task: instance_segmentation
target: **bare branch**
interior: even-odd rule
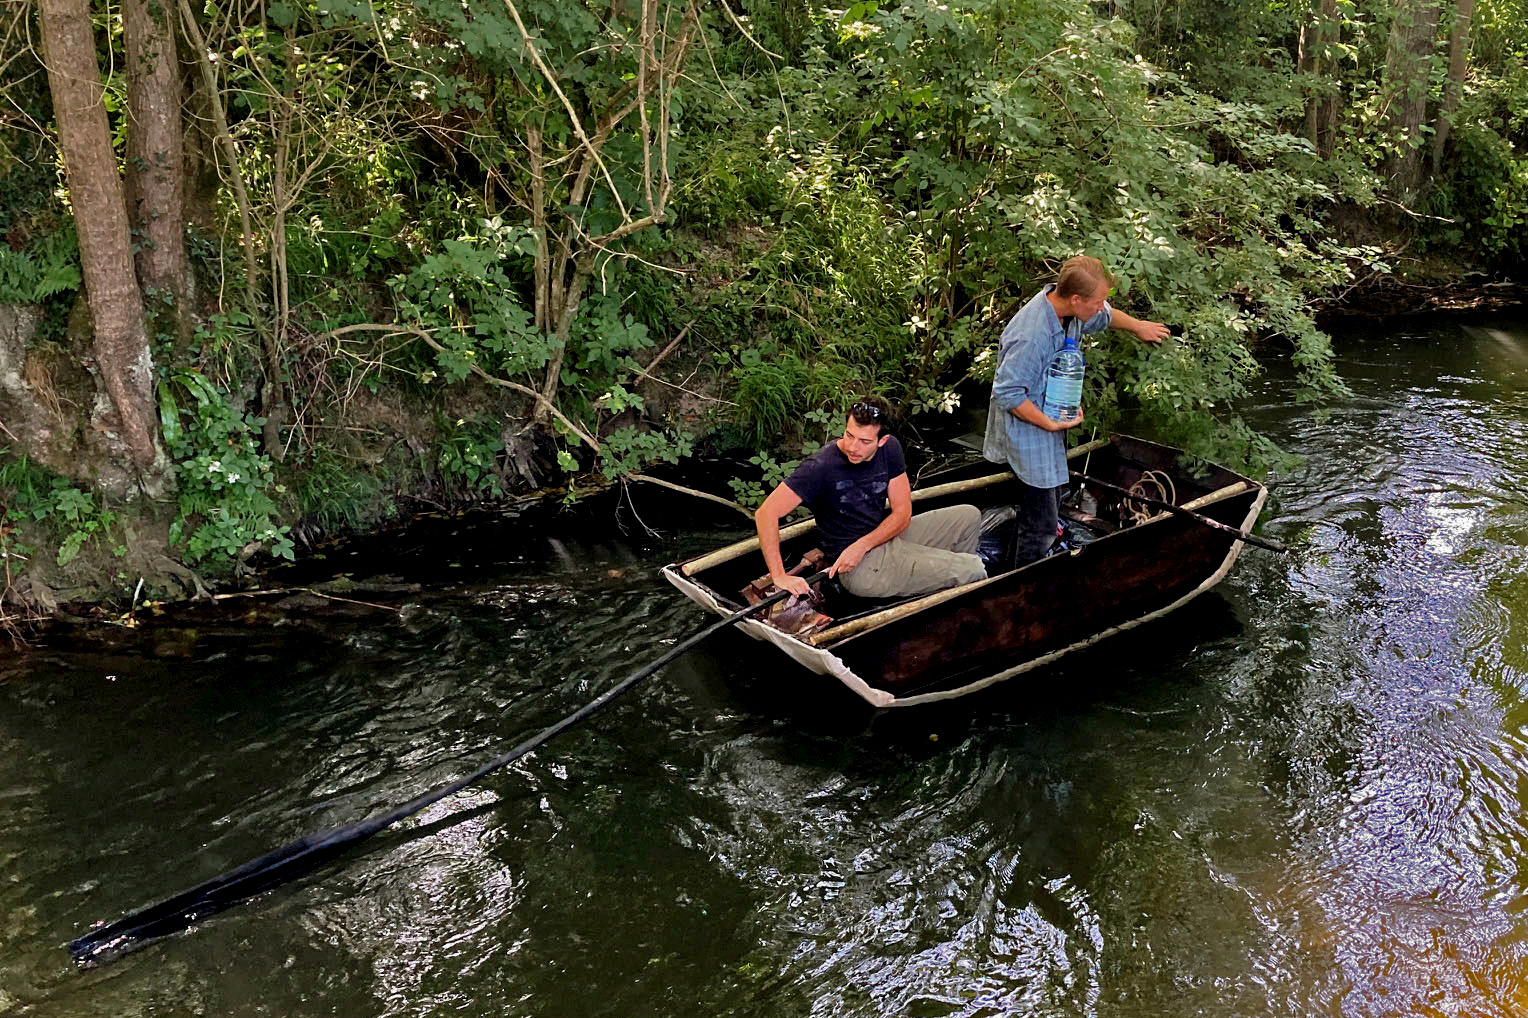
[[[530,158],[531,200],[530,214],[537,245],[534,267],[536,291],[533,306],[536,326],[544,330],[550,320],[550,299],[549,266],[550,254],[547,233],[546,201],[541,128],[539,124],[529,124],[527,128],[527,143]]]
[[[607,233],[596,238],[589,238],[589,242],[596,248],[603,248],[636,232],[664,221],[664,217],[660,215],[649,215],[636,220],[629,220]]]
[[[693,320],[683,327],[680,331],[633,379],[634,384],[645,378],[653,379],[651,373],[663,360],[670,353],[682,342],[694,324]]]
[[[586,132],[580,118],[562,89],[556,76],[546,64],[530,35],[513,0],[504,1],[521,35],[530,57],[568,113],[574,130],[588,152],[589,156],[600,168],[623,217],[629,215],[608,168]]]
[[[640,115],[643,156],[643,178],[648,210],[655,208],[652,186],[651,155],[651,141],[647,107],[647,83],[649,58],[657,55],[653,51],[653,0],[642,0],[641,29],[641,38],[639,46],[639,67],[637,77],[637,104]]]
[[[752,521],[754,514],[743,506],[735,502],[716,495],[681,485],[644,474],[634,472],[624,476],[631,480],[642,481],[719,504],[735,510]]]
[[[724,0],[718,0],[720,6],[745,38],[761,52],[767,56],[776,60],[785,60],[782,55],[773,53],[763,46],[748,30],[739,18]]]
[[[217,142],[224,152],[228,173],[239,212],[244,243],[244,256],[246,267],[246,297],[250,308],[256,307],[255,284],[257,277],[252,221],[252,208],[230,131],[216,75],[207,45],[188,0],[179,0],[179,8],[184,28],[197,54],[197,60],[213,115]]]

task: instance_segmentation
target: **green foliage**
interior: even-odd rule
[[[364,284],[397,271],[407,259],[409,248],[418,243],[401,190],[412,172],[396,146],[378,138],[366,145],[356,158],[339,161],[327,171],[324,189],[316,192],[303,205],[304,216],[287,224],[286,259],[295,301],[311,305],[315,311],[343,314],[366,295]]]
[[[441,473],[447,480],[464,488],[469,495],[500,497],[504,494],[501,474],[498,468],[498,457],[504,448],[501,427],[489,420],[470,421],[458,419],[452,431],[441,440],[436,464]]]
[[[381,481],[369,470],[357,464],[346,461],[320,447],[309,454],[305,461],[295,465],[295,474],[291,488],[299,512],[305,517],[313,519],[327,532],[355,530],[381,516],[390,516],[397,510],[384,494]]]
[[[677,464],[693,452],[693,438],[684,434],[672,434],[630,426],[618,429],[605,436],[601,445],[600,470],[608,480],[636,472],[653,463]]]
[[[167,446],[176,463],[179,489],[178,513],[169,530],[172,542],[185,542],[187,560],[225,562],[239,557],[248,545],[266,546],[277,557],[291,559],[295,556],[289,527],[278,523],[279,510],[272,496],[284,493],[284,487],[274,481],[271,460],[259,450],[258,433],[263,421],[237,410],[229,396],[197,371],[181,371],[159,383],[160,423]]]
[[[758,448],[780,440],[802,413],[860,388],[881,391],[914,412],[951,412],[962,378],[991,379],[991,345],[1005,320],[1066,256],[1083,251],[1100,256],[1120,276],[1116,305],[1143,316],[1192,324],[1190,337],[1159,354],[1125,335],[1102,333],[1090,351],[1088,416],[1107,427],[1125,412],[1145,412],[1158,426],[1239,463],[1269,463],[1267,445],[1246,441],[1232,407],[1259,371],[1257,354],[1287,348],[1299,369],[1303,396],[1340,392],[1326,338],[1315,326],[1306,305],[1369,267],[1385,268],[1378,252],[1334,244],[1320,217],[1340,197],[1371,201],[1374,178],[1352,159],[1323,160],[1286,126],[1298,122],[1302,99],[1298,88],[1269,85],[1291,66],[1257,59],[1268,74],[1244,81],[1238,101],[1212,96],[1137,56],[1130,26],[1051,0],[963,0],[948,4],[854,5],[819,23],[818,43],[778,77],[779,101],[746,82],[725,82],[727,96],[745,95],[729,114],[735,126],[716,137],[761,137],[767,162],[781,164],[788,184],[779,229],[725,294],[728,304],[750,308],[739,330],[756,353],[730,355],[739,413]],[[691,191],[731,196],[727,142],[718,141],[694,160],[702,175]],[[1287,11],[1250,24],[1287,25]]]
[[[1474,62],[1477,67],[1490,73],[1517,72],[1520,76],[1528,66],[1528,4],[1523,0],[1484,0],[1476,5],[1472,28]]]
[[[1490,208],[1480,220],[1486,231],[1479,239],[1480,246],[1491,254],[1508,256],[1519,262],[1528,261],[1528,241],[1524,240],[1525,232],[1524,227],[1528,225],[1528,156],[1512,160],[1511,172],[1492,190]]]
[[[494,219],[479,221],[476,235],[443,241],[438,252],[426,256],[409,273],[390,279],[402,321],[430,335],[437,345],[436,366],[447,382],[463,382],[478,368],[492,378],[525,379],[526,388],[536,387],[554,357],[561,351],[559,406],[591,434],[601,417],[644,408],[643,399],[620,383],[641,369],[633,355],[653,345],[646,325],[624,311],[621,301],[605,297],[586,298],[570,326],[566,343],[560,346],[553,335],[535,326],[531,314],[516,296],[520,285],[532,272],[537,243],[531,231]],[[503,440],[467,427],[444,442],[438,465],[444,475],[472,490],[502,495],[502,477],[497,464]],[[660,438],[656,433],[638,432],[625,437],[618,431],[602,454],[601,469],[609,475],[640,469],[646,463],[675,460],[675,449],[689,450],[687,437]],[[558,461],[569,471],[577,465],[570,451]],[[614,265],[609,275],[618,282],[624,277]],[[575,449],[580,442],[571,432],[564,435]]]
[[[240,309],[233,309],[209,315],[197,328],[194,335],[194,343],[198,353],[197,364],[215,386],[229,388],[235,385],[244,366],[259,362],[259,341],[251,315]],[[160,351],[161,359],[170,357],[172,350],[164,349]]]
[[[1309,307],[1364,273],[1390,270],[1383,252],[1336,243],[1326,215],[1336,205],[1371,206],[1384,186],[1372,170],[1406,143],[1387,128],[1382,72],[1388,13],[1379,5],[1338,4],[1339,33],[1319,77],[1299,72],[1295,54],[1312,6],[1209,0],[1076,5],[1054,0],[735,4],[767,55],[711,4],[661,135],[653,91],[645,112],[610,124],[598,167],[579,181],[580,133],[631,98],[642,64],[638,6],[579,0],[515,0],[535,48],[560,83],[551,89],[505,4],[284,0],[208,20],[256,222],[259,272],[281,263],[292,288],[240,308],[223,272],[220,308],[197,335],[195,370],[174,373],[160,386],[167,433],[184,479],[177,530],[193,558],[226,558],[256,540],[290,555],[271,469],[239,400],[265,337],[279,334],[297,401],[385,388],[398,378],[439,380],[420,394],[450,426],[424,466],[467,495],[501,495],[507,478],[505,412],[528,416],[537,392],[553,396],[560,467],[615,476],[689,456],[695,436],[661,418],[636,389],[645,354],[689,326],[692,347],[674,350],[666,371],[705,351],[691,387],[723,408],[703,421],[753,457],[761,479],[735,481],[740,500],[756,502],[786,471],[772,450],[812,447],[837,432],[846,396],[879,391],[911,414],[946,414],[990,376],[998,330],[1068,254],[1096,253],[1120,275],[1117,307],[1186,328],[1160,350],[1110,332],[1089,342],[1088,419],[1107,427],[1131,414],[1198,454],[1245,466],[1274,463],[1278,454],[1233,412],[1270,356],[1293,361],[1304,400],[1343,391]],[[1449,172],[1418,226],[1421,242],[1507,263],[1524,258],[1528,176],[1523,0],[1485,0],[1477,10],[1476,68],[1455,124]],[[56,199],[57,161],[46,145],[22,159],[13,131],[0,136],[0,300],[64,303],[80,289],[75,243]],[[332,527],[360,519],[377,483],[329,456],[294,463],[294,503]],[[302,344],[338,324],[388,321],[432,338],[348,361]],[[1321,156],[1302,136],[1306,100],[1331,95],[1347,104],[1336,155]],[[656,210],[647,182],[670,173],[676,185],[663,221],[598,245],[590,239]],[[587,269],[588,292],[565,319],[545,295]],[[206,254],[238,250],[236,210],[224,194],[224,241]],[[30,82],[25,110],[45,119],[41,85]],[[661,0],[660,21],[672,28],[684,7]],[[595,464],[576,431],[600,438]]]
[[[630,409],[640,410],[645,407],[641,396],[623,387],[619,380],[636,374],[641,368],[633,354],[651,347],[653,343],[646,326],[624,312],[618,300],[603,298],[586,300],[572,328],[560,375],[564,405],[578,413],[597,412],[618,414]]]
[[[548,335],[534,327],[531,314],[519,301],[504,264],[505,255],[524,254],[527,243],[534,249],[534,242],[526,231],[514,228],[502,229],[496,221],[488,221],[481,237],[443,241],[438,252],[427,256],[407,274],[388,280],[396,295],[401,319],[433,335],[442,348],[437,363],[448,382],[465,380],[475,366],[491,374],[514,377],[546,366],[554,351]]]
[[[9,582],[24,569],[35,549],[24,541],[20,534],[16,518],[7,513],[0,517],[0,581]]]
[[[1524,227],[1528,225],[1528,67],[1519,67],[1503,76],[1478,75],[1460,110],[1452,142],[1454,154],[1450,172],[1439,182],[1426,211],[1446,221],[1431,220],[1425,242],[1451,252],[1462,249],[1474,252],[1481,262],[1495,262],[1510,271],[1528,261],[1528,242],[1524,238]]]
[[[738,138],[729,132],[718,137],[714,143],[689,149],[675,198],[679,222],[688,228],[716,231],[747,224],[768,223],[782,215],[787,194],[787,164],[782,165],[765,150],[757,137]]]
[[[746,508],[755,509],[761,505],[770,492],[787,478],[801,463],[800,458],[781,462],[769,453],[761,452],[748,459],[749,464],[757,468],[760,475],[758,479],[731,478],[728,483],[733,492],[734,500]]]
[[[734,374],[737,381],[736,399],[741,417],[753,428],[756,444],[763,445],[779,439],[805,402],[805,384],[809,373],[806,364],[792,352],[767,357],[759,348],[747,348],[740,352]]]
[[[109,532],[119,522],[117,513],[105,507],[96,496],[74,485],[65,478],[55,475],[32,464],[24,454],[11,459],[3,454],[7,451],[0,448],[0,493],[5,499],[5,519],[15,524],[29,519],[50,528],[60,539],[55,558],[59,566],[69,565],[86,543]],[[0,551],[14,558],[22,558],[31,551],[8,535],[0,545]],[[10,535],[12,531],[0,523],[0,530]]]

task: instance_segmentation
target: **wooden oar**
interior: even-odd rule
[[[1238,539],[1276,552],[1288,553],[1287,547],[1274,539],[1262,537],[1239,529],[1177,505],[1135,493],[1127,489],[1075,471],[1069,471],[1071,476],[1091,485],[1123,495],[1132,500],[1192,519],[1203,525],[1235,535]]]
[[[389,826],[470,785],[530,753],[560,733],[597,714],[649,676],[718,631],[766,609],[790,596],[789,591],[781,591],[734,613],[696,633],[581,708],[465,776],[423,794],[387,812],[352,824],[311,834],[169,898],[137,910],[113,922],[96,927],[67,945],[75,961],[83,965],[108,961],[153,939],[180,931],[199,920],[232,907],[306,873]],[[828,575],[825,569],[808,578],[810,584]]]

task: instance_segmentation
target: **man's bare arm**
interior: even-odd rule
[[[1110,328],[1133,332],[1142,340],[1149,343],[1159,343],[1170,334],[1166,324],[1137,319],[1118,309],[1111,307]]]
[[[801,498],[785,484],[781,482],[771,493],[755,513],[756,530],[759,540],[761,552],[772,581],[777,588],[789,590],[799,596],[809,596],[811,589],[803,577],[789,575],[784,566],[780,548],[780,520],[801,505]]]
[[[1083,415],[1080,409],[1077,417],[1069,421],[1059,422],[1047,416],[1030,400],[1026,400],[1018,406],[1011,409],[1013,415],[1026,422],[1048,431],[1059,431],[1073,428],[1083,423]]]

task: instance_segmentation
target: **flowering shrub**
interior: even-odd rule
[[[264,420],[244,414],[232,406],[228,398],[197,371],[183,371],[159,385],[161,423],[170,452],[177,463],[179,490],[178,512],[169,532],[173,542],[185,541],[187,560],[197,561],[210,557],[236,558],[251,545],[267,547],[273,555],[291,560],[295,551],[287,527],[275,522],[279,510],[270,494],[283,492],[285,488],[273,482],[271,461],[259,451],[257,435]],[[189,393],[195,404],[182,410],[175,398],[176,389]]]

